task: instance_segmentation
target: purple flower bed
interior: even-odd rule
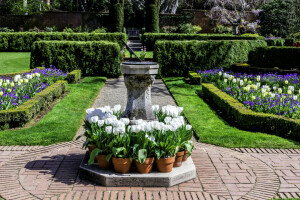
[[[258,112],[270,113],[291,118],[300,118],[300,101],[299,103],[300,76],[296,74],[277,75],[276,73],[265,73],[253,74],[226,72],[222,69],[212,69],[214,70],[198,71],[201,77],[203,82],[215,83],[218,88],[235,98],[245,105],[246,107]]]
[[[6,110],[18,107],[21,104],[27,101],[40,92],[58,80],[62,80],[66,78],[67,74],[53,67],[54,68],[47,68],[42,70],[40,69],[35,69],[28,73],[17,75],[13,78],[5,77],[0,77],[0,110]]]

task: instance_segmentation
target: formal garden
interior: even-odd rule
[[[242,1],[212,0],[148,0],[142,1],[120,0],[37,1],[25,0],[0,0],[0,199],[137,199],[244,199],[293,200],[300,198],[300,0],[246,0]]]

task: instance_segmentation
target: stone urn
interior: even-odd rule
[[[151,89],[153,82],[154,84],[155,77],[158,73],[159,65],[154,62],[123,62],[121,65],[121,71],[124,75],[124,80],[127,90],[127,103],[125,111],[123,117],[129,118],[131,120],[136,120],[141,119],[150,121],[155,119],[152,108],[151,93]]]

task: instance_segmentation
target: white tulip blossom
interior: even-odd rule
[[[297,96],[295,94],[293,97],[294,102],[295,101],[297,100]]]
[[[192,128],[192,126],[190,125],[186,125],[186,130],[191,130]]]
[[[104,128],[106,129],[105,130],[107,134],[111,134],[112,132],[112,126],[108,126]]]
[[[129,125],[130,121],[129,118],[122,118],[119,120],[125,124],[125,125]]]
[[[21,79],[21,75],[16,75],[14,78],[14,82],[18,82],[19,79]]]
[[[154,112],[158,112],[159,110],[159,105],[154,105],[153,104],[152,109]]]
[[[97,123],[99,119],[99,117],[98,116],[94,116],[90,118],[90,123]]]
[[[98,120],[98,122],[97,123],[99,127],[102,127],[104,124],[104,120]]]

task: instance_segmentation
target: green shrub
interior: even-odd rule
[[[192,84],[199,85],[201,82],[201,77],[198,73],[191,71],[190,70],[188,76],[190,80],[190,84]]]
[[[110,2],[109,17],[111,21],[110,26],[111,24],[111,31],[114,32],[122,32],[124,23],[124,0],[111,0]]]
[[[221,24],[217,24],[217,26],[213,28],[213,32],[216,33],[223,34],[221,33],[226,33],[228,34],[233,32],[232,27],[233,26],[225,26]]]
[[[35,95],[33,98],[22,104],[17,108],[16,109],[4,110],[0,111],[0,129],[5,129],[23,126],[33,118],[39,111],[44,109],[48,107],[54,100],[55,99],[61,96],[67,89],[68,85],[67,81],[58,81],[41,92]]]
[[[122,33],[94,33],[96,34],[90,33],[73,33],[51,32],[38,33],[34,32],[16,32],[14,33],[0,33],[0,52],[14,51],[18,52],[25,52],[31,50],[31,46],[35,41],[44,40],[59,40],[82,41],[97,41],[104,40],[113,42],[117,42],[122,48],[123,46],[122,39],[126,41],[126,35]]]
[[[0,27],[0,32],[14,32],[14,29],[10,29],[7,27]]]
[[[146,16],[145,20],[146,31],[149,32],[158,33],[159,31],[159,0],[146,0]]]
[[[170,34],[164,33],[146,33],[142,35],[142,42],[144,47],[145,45],[149,51],[150,49],[150,51],[154,49],[155,42],[159,40],[264,40],[264,37],[258,36],[238,36],[222,34],[189,34],[169,33]]]
[[[266,41],[269,47],[270,46],[285,46],[285,39],[266,39]]]
[[[294,47],[262,47],[250,52],[249,57],[249,61],[248,63],[253,66],[267,68],[272,68],[277,67],[281,69],[299,69],[300,67],[299,65],[300,61],[300,48]]]
[[[228,67],[237,62],[248,62],[248,52],[258,47],[267,46],[266,42],[261,40],[254,40],[250,41],[246,40],[220,41],[197,41],[160,41],[156,42],[155,46],[154,55],[154,60],[160,64],[160,74],[163,76],[187,76],[189,71],[196,71],[214,68],[219,67]]]
[[[67,78],[66,78],[69,84],[70,83],[78,83],[80,81],[81,77],[81,70],[73,70],[72,72],[68,73]]]
[[[227,94],[223,92],[212,84],[202,84],[202,91],[205,97],[209,99],[210,104],[211,103],[224,113],[224,114],[232,124],[244,130],[252,131],[257,132],[263,132],[277,135],[285,137],[291,138],[299,142],[300,140],[300,119],[293,119],[271,114],[261,113],[255,112],[247,108],[241,103],[237,100]]]
[[[36,66],[47,66],[52,65],[64,71],[72,71],[78,69],[80,69],[84,75],[88,74],[90,75],[103,76],[116,77],[120,75],[120,64],[122,59],[119,44],[105,41],[90,41],[86,42],[76,41],[38,41],[33,43],[31,54],[31,68],[34,68]]]

